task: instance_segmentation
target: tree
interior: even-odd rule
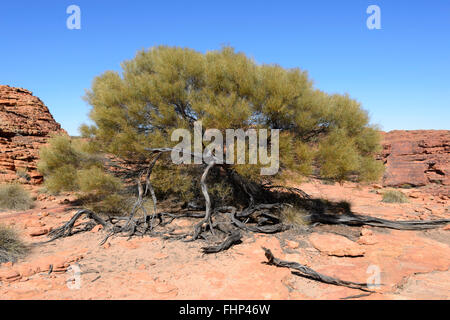
[[[233,205],[235,212],[230,219],[232,223],[242,229],[264,232],[276,232],[286,228],[274,215],[260,219],[255,216],[255,212],[281,211],[288,200],[274,185],[293,174],[306,175],[313,174],[331,180],[373,181],[379,178],[384,166],[374,158],[380,147],[377,128],[370,124],[368,115],[358,102],[345,95],[329,95],[314,88],[306,72],[297,69],[286,69],[277,65],[257,64],[253,60],[229,47],[203,54],[194,50],[175,47],[160,46],[138,52],[135,58],[122,64],[122,73],[108,71],[94,79],[91,90],[86,93],[86,100],[92,107],[90,115],[94,125],[81,127],[82,134],[89,142],[85,149],[98,154],[111,154],[124,161],[122,166],[115,164],[127,173],[121,177],[136,179],[135,203],[127,213],[130,217],[120,231],[129,230],[131,235],[141,227],[140,233],[152,232],[156,215],[162,222],[161,213],[157,214],[157,200],[172,195],[184,201],[184,207],[195,207],[192,200],[204,198],[204,202],[196,207],[205,209],[204,220],[197,224],[192,237],[196,239],[208,227],[213,234],[212,213]],[[262,162],[237,164],[201,161],[199,165],[174,164],[169,156],[178,142],[170,139],[176,129],[185,129],[191,132],[200,121],[203,128],[214,128],[226,136],[227,129],[279,129],[279,170],[276,175],[262,176],[259,169],[263,166]],[[103,177],[87,156],[78,156],[82,164],[66,163],[75,178],[67,179],[79,189],[92,190],[103,196],[115,190],[101,191],[103,184],[117,186],[114,179]],[[290,194],[308,198],[301,190],[280,186]],[[56,169],[46,171],[50,181],[60,175]],[[248,227],[242,220],[251,216],[257,226]],[[324,205],[308,203],[309,208],[319,212]],[[322,215],[319,220],[323,222],[337,222]],[[145,216],[140,220],[134,217],[140,209]],[[152,198],[152,207],[145,206],[146,198]],[[101,183],[88,182],[96,178],[102,178]],[[348,219],[341,218],[342,224],[354,220]],[[273,141],[275,134],[269,134],[268,139]],[[73,159],[72,152],[63,158]]]
[[[92,138],[99,150],[134,161],[149,161],[148,148],[161,148],[175,145],[170,138],[173,131],[180,128],[192,129],[194,121],[201,121],[204,128],[217,128],[224,134],[226,129],[268,128],[280,130],[280,173],[270,181],[294,170],[304,175],[312,172],[313,167],[318,167],[322,176],[342,181],[350,179],[376,180],[381,172],[382,164],[376,162],[374,156],[379,150],[379,138],[376,128],[370,125],[367,112],[361,108],[360,104],[346,95],[328,95],[314,88],[306,73],[298,69],[286,69],[276,65],[259,65],[242,53],[236,53],[232,48],[226,47],[219,51],[212,51],[205,54],[189,49],[161,46],[145,51],[140,51],[135,58],[122,64],[123,73],[108,71],[94,80],[91,90],[87,92],[86,99],[92,108],[90,115],[95,124],[91,126],[83,126],[81,130],[84,136]],[[262,179],[257,168],[251,168],[247,165],[236,165],[231,168],[254,182]]]
[[[203,248],[205,253],[213,253],[227,249],[241,239],[240,229],[252,232],[273,233],[285,230],[289,225],[283,220],[284,216],[292,221],[297,208],[307,212],[309,222],[372,226],[412,230],[437,227],[449,220],[423,221],[391,221],[353,214],[347,204],[335,204],[318,199],[312,199],[299,189],[276,185],[295,174],[301,176],[314,175],[332,180],[372,181],[379,178],[384,166],[374,158],[380,147],[377,128],[369,123],[368,115],[358,102],[345,95],[330,95],[314,88],[306,72],[296,69],[286,69],[277,65],[258,64],[244,54],[227,47],[203,54],[194,50],[175,47],[159,46],[146,51],[139,51],[135,58],[122,64],[122,73],[108,71],[94,79],[92,87],[86,94],[86,101],[93,107],[89,115],[94,124],[81,126],[81,133],[88,143],[81,149],[97,158],[107,154],[113,155],[115,161],[106,161],[103,167],[91,162],[86,154],[70,151],[72,147],[66,145],[66,151],[58,150],[55,143],[51,143],[46,153],[67,154],[68,164],[72,178],[65,178],[55,161],[44,152],[41,166],[50,181],[69,181],[72,189],[96,192],[99,201],[114,189],[102,193],[103,185],[116,186],[114,175],[129,185],[134,180],[135,200],[126,217],[110,216],[106,218],[94,210],[82,209],[66,224],[50,233],[53,239],[70,235],[77,219],[86,215],[109,231],[103,242],[113,235],[120,234],[127,236],[148,234],[187,240],[204,239],[221,243]],[[267,139],[272,142],[279,138],[279,171],[273,175],[260,175],[264,163],[259,159],[254,165],[246,161],[242,164],[220,163],[217,152],[235,150],[236,145],[216,150],[196,165],[174,164],[169,156],[177,147],[178,142],[171,139],[174,130],[183,129],[192,132],[200,121],[203,128],[213,128],[226,137],[227,129],[270,129]],[[190,234],[172,234],[164,227],[178,217],[201,218]],[[320,281],[363,289],[364,284],[347,282],[321,275],[296,263],[295,268]],[[184,202],[182,208],[175,213],[157,209],[158,200],[172,195]],[[285,267],[294,264],[274,258],[269,251],[265,251],[270,263]],[[94,226],[91,221],[85,225],[87,231]],[[188,157],[199,158],[195,151]],[[275,151],[271,143],[266,151]],[[111,171],[102,175],[100,168]],[[151,198],[151,207],[144,205]],[[201,152],[207,147],[202,141]],[[136,216],[139,210],[144,216]]]

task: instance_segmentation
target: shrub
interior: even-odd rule
[[[308,213],[305,209],[301,208],[293,207],[288,206],[290,207],[285,207],[281,212],[281,218],[284,223],[287,224],[295,225],[300,226],[308,225],[309,223],[308,217]]]
[[[261,190],[278,179],[291,178],[295,175],[308,176],[316,169],[322,178],[335,181],[354,180],[377,180],[381,173],[383,164],[374,158],[380,149],[378,129],[370,123],[368,113],[348,95],[328,94],[315,88],[307,73],[299,69],[286,69],[278,65],[258,64],[253,60],[229,47],[204,53],[185,48],[161,46],[138,52],[135,58],[123,63],[121,72],[108,71],[95,78],[84,99],[92,106],[90,114],[93,125],[83,125],[80,129],[83,138],[55,137],[48,147],[42,149],[39,170],[44,174],[46,187],[51,191],[77,191],[93,203],[120,203],[119,181],[105,170],[99,155],[110,154],[124,164],[127,178],[135,180],[149,165],[154,155],[148,148],[174,147],[177,143],[171,139],[173,131],[182,128],[192,131],[196,120],[205,128],[215,128],[225,135],[227,129],[279,129],[279,170],[274,176],[261,176],[259,169],[263,166],[261,159],[255,164],[225,164],[214,166],[206,178],[212,201],[236,205],[238,195],[247,205],[249,198],[263,197]],[[151,180],[158,199],[174,196],[179,200],[190,201],[202,197],[199,181],[205,167],[173,164],[168,153],[163,153],[153,170]],[[118,177],[124,177],[116,169],[109,169]],[[277,140],[270,132],[269,140]],[[136,196],[135,188],[129,195]]]
[[[0,225],[0,263],[2,263],[10,261],[15,262],[19,258],[26,254],[28,250],[26,246],[20,240],[15,231],[10,228]]]
[[[175,143],[170,137],[173,131],[180,128],[191,129],[193,121],[201,121],[205,128],[215,128],[225,133],[226,129],[236,129],[263,128],[280,130],[280,169],[277,176],[264,177],[268,180],[276,179],[288,170],[306,175],[310,174],[314,166],[318,166],[322,177],[332,180],[377,180],[382,172],[383,163],[375,160],[375,156],[380,149],[378,129],[369,123],[369,116],[359,103],[347,95],[329,94],[314,88],[306,72],[299,69],[286,69],[276,65],[258,64],[243,53],[238,52],[227,46],[221,50],[202,53],[186,48],[160,46],[138,52],[135,58],[123,63],[121,72],[108,71],[94,79],[92,86],[85,98],[92,107],[90,114],[94,124],[90,126],[84,125],[81,130],[83,136],[91,139],[91,148],[125,159],[144,161],[149,159],[150,155],[146,148],[174,147]],[[233,165],[226,168],[227,172],[234,170],[246,179],[261,182],[258,165]],[[168,192],[178,191],[186,194],[186,188],[192,179],[189,172],[181,170],[171,176],[181,175],[180,181],[188,181],[188,183],[170,183],[165,186]],[[173,166],[167,166],[163,176],[168,176],[168,170],[173,171]]]
[[[408,202],[408,200],[407,196],[400,191],[396,190],[389,190],[383,193],[383,195],[382,202],[391,203],[404,203]]]
[[[17,184],[8,184],[0,186],[0,209],[17,210],[26,210],[31,208],[33,204],[33,200],[28,193],[21,185]]]
[[[106,213],[119,213],[127,206],[127,197],[116,194],[123,188],[120,179],[108,173],[105,169],[99,155],[90,152],[88,144],[84,140],[71,138],[67,136],[55,136],[50,140],[48,145],[41,149],[38,170],[44,174],[44,187],[46,191],[54,194],[63,191],[70,191],[77,192],[84,206],[99,212]]]

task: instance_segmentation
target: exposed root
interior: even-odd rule
[[[85,215],[96,222],[96,224],[100,224],[104,227],[110,227],[111,225],[95,213],[89,210],[85,209],[80,209],[67,223],[60,227],[51,231],[47,236],[53,237],[46,242],[53,241],[60,238],[67,237],[73,234],[74,225],[79,218],[83,215]],[[95,226],[95,224],[90,224],[91,228]]]
[[[160,236],[165,239],[184,239],[184,241],[193,241],[200,238],[210,241],[212,236],[215,242],[222,241],[221,245],[203,248],[204,252],[209,253],[222,251],[227,249],[237,242],[241,237],[239,230],[261,233],[275,233],[287,230],[290,226],[283,223],[280,217],[280,211],[291,203],[303,202],[306,206],[307,211],[311,212],[309,218],[311,223],[336,224],[355,226],[361,226],[365,225],[403,230],[421,230],[439,227],[450,222],[450,220],[418,221],[393,221],[361,215],[351,213],[349,209],[340,214],[330,214],[326,205],[311,198],[300,189],[281,186],[260,185],[247,181],[237,173],[226,166],[222,166],[233,184],[242,194],[247,196],[248,207],[239,209],[234,206],[230,206],[213,208],[206,183],[206,179],[211,168],[221,162],[210,154],[204,159],[203,154],[191,153],[195,158],[201,158],[206,166],[200,180],[202,194],[205,200],[204,213],[187,209],[182,213],[177,214],[165,212],[157,212],[157,200],[151,182],[151,172],[163,152],[179,151],[172,148],[158,148],[147,150],[155,155],[147,169],[142,171],[137,180],[138,198],[131,211],[127,217],[111,217],[106,221],[92,211],[84,209],[77,212],[65,225],[50,232],[50,241],[72,235],[74,226],[77,220],[83,215],[92,220],[84,224],[82,229],[78,228],[77,232],[91,230],[95,224],[102,224],[108,232],[101,244],[105,243],[110,237],[119,234],[127,237],[148,235],[155,236]],[[181,234],[161,229],[175,219],[183,217],[200,218],[199,222],[195,224],[191,234]],[[144,204],[150,193],[153,203],[153,212],[150,220]],[[218,230],[228,237],[219,237],[213,230]],[[143,213],[143,217],[137,219],[136,214],[140,209]],[[159,217],[159,224],[154,223],[155,217]],[[145,188],[141,181],[145,176]],[[275,203],[256,203],[260,202],[271,201]],[[326,280],[333,281],[328,278],[316,276]],[[288,192],[280,194],[280,189]],[[218,223],[220,219],[224,220]]]
[[[380,227],[401,230],[423,230],[437,228],[443,225],[450,223],[449,219],[421,221],[395,221],[378,218],[362,215],[350,213],[347,213],[336,215],[322,213],[311,215],[311,223],[338,224],[352,226],[364,226],[364,225],[376,227]]]
[[[228,249],[233,245],[239,243],[240,243],[242,236],[240,232],[239,231],[235,231],[227,237],[222,243],[216,246],[203,247],[202,249],[204,253],[217,253]]]
[[[292,273],[303,277],[315,280],[321,282],[338,286],[342,286],[354,289],[358,289],[362,291],[373,292],[373,291],[368,289],[367,284],[363,283],[352,282],[338,279],[325,275],[321,274],[306,266],[300,264],[296,262],[292,262],[281,260],[275,257],[269,249],[263,247],[261,248],[265,251],[265,255],[268,260],[268,264],[286,268],[295,269]]]

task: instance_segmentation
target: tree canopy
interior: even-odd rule
[[[297,223],[320,223],[359,226],[366,225],[404,230],[422,230],[445,224],[449,220],[421,221],[392,221],[352,213],[348,203],[334,203],[321,199],[313,199],[298,188],[278,183],[286,177],[297,182],[297,177],[312,175],[331,180],[369,181],[378,179],[384,166],[374,158],[380,147],[377,128],[370,124],[368,115],[358,102],[345,95],[330,95],[315,88],[305,72],[298,69],[287,69],[277,65],[258,64],[244,54],[227,47],[204,54],[187,48],[160,46],[137,54],[135,58],[122,64],[122,72],[108,71],[94,79],[92,87],[86,94],[86,100],[92,107],[90,116],[94,124],[81,126],[82,138],[55,137],[41,152],[40,171],[44,173],[46,185],[53,191],[72,190],[80,192],[85,204],[68,222],[50,233],[52,240],[71,235],[76,221],[85,215],[89,218],[82,230],[90,230],[96,224],[102,224],[108,232],[103,244],[110,236],[157,235],[166,238],[193,240],[201,238],[222,244],[203,248],[204,253],[222,252],[239,242],[242,236],[239,230],[262,233],[282,232]],[[241,164],[219,162],[205,159],[196,164],[174,163],[168,155],[180,141],[172,141],[172,133],[181,128],[196,135],[199,122],[204,129],[214,129],[225,137],[229,128],[244,131],[270,129],[267,138],[272,141],[279,139],[279,169],[275,175],[261,175],[260,169],[265,163],[259,158],[255,165],[249,161]],[[170,223],[175,219],[185,217],[202,220],[193,226],[192,233],[172,233]],[[331,283],[349,286],[356,284],[327,278]],[[201,139],[199,148],[209,150],[208,139]],[[266,251],[269,262],[283,264]],[[239,149],[239,143],[221,148]],[[271,143],[265,151],[274,152],[275,145]],[[158,200],[168,200],[158,209]],[[177,206],[175,211],[166,209],[173,205]],[[106,220],[98,213],[106,213]]]
[[[275,64],[258,64],[244,54],[229,47],[203,53],[187,48],[160,46],[138,52],[135,58],[122,64],[122,72],[108,71],[96,78],[85,98],[92,107],[90,116],[95,125],[81,127],[82,135],[92,138],[98,149],[125,158],[137,160],[149,159],[147,148],[167,147],[176,144],[169,139],[173,130],[180,128],[191,129],[194,121],[201,121],[204,128],[215,128],[220,130],[235,129],[263,128],[280,130],[280,176],[292,170],[307,176],[317,167],[320,176],[341,181],[350,179],[365,180],[376,180],[382,171],[382,164],[376,162],[374,156],[379,150],[379,139],[376,127],[370,124],[368,115],[358,102],[345,95],[330,95],[314,88],[306,72],[297,68],[287,69]],[[259,180],[257,166],[235,165],[235,170],[251,179]]]

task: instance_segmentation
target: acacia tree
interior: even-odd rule
[[[236,129],[263,128],[280,130],[280,173],[269,180],[277,179],[293,171],[304,175],[311,174],[313,167],[318,168],[320,176],[341,181],[351,179],[369,181],[379,178],[383,166],[375,160],[374,156],[379,150],[379,138],[376,128],[371,125],[366,111],[361,108],[360,104],[346,95],[329,95],[314,88],[306,73],[298,69],[286,69],[276,65],[259,65],[242,53],[236,53],[232,48],[226,47],[219,51],[212,51],[205,54],[189,49],[161,46],[145,51],[140,51],[135,58],[122,64],[122,73],[109,71],[96,78],[85,98],[92,107],[90,115],[94,126],[82,126],[81,130],[84,136],[91,138],[97,149],[130,160],[144,163],[150,159],[148,149],[174,146],[170,138],[173,130],[181,128],[191,129],[195,121],[201,121],[204,128],[216,128],[225,133],[225,129]],[[258,166],[236,165],[226,170],[232,170],[252,181],[260,181]],[[187,187],[179,183],[178,188]]]
[[[81,209],[66,225],[51,231],[52,240],[71,234],[76,220],[84,214],[96,221],[86,225],[86,229],[92,228],[95,223],[103,224],[109,232],[103,243],[111,235],[122,233],[128,236],[148,234],[195,240],[200,237],[209,240],[220,241],[220,245],[203,248],[206,253],[216,252],[227,249],[241,238],[240,230],[269,233],[281,231],[289,227],[283,220],[283,209],[300,205],[309,211],[309,222],[374,226],[408,230],[432,228],[449,220],[396,222],[353,214],[349,208],[311,199],[302,190],[276,185],[288,178],[312,175],[332,180],[373,181],[379,179],[384,166],[374,158],[380,147],[377,128],[370,124],[368,115],[358,102],[345,95],[330,95],[314,88],[306,72],[297,69],[286,69],[277,65],[258,64],[244,54],[236,52],[229,47],[203,54],[194,50],[175,47],[159,46],[146,51],[139,51],[135,58],[122,63],[122,73],[109,71],[95,78],[91,88],[86,95],[86,100],[92,107],[90,115],[94,125],[83,125],[80,130],[89,143],[81,148],[67,141],[52,142],[42,153],[43,159],[40,166],[46,177],[56,189],[72,189],[95,193],[95,199],[99,201],[122,185],[117,180],[102,172],[106,168],[115,168],[114,173],[125,172],[121,177],[135,179],[137,188],[136,200],[125,217],[111,216],[106,218],[94,210]],[[216,128],[225,135],[227,129],[279,129],[279,172],[270,176],[260,176],[261,164],[229,164],[202,160],[200,165],[175,165],[168,156],[178,142],[170,139],[175,129],[186,129],[192,131],[196,122],[201,122],[203,128]],[[172,235],[162,228],[178,217],[192,217],[202,219],[195,226],[192,234]],[[157,209],[158,200],[173,194],[185,202],[183,209],[176,214]],[[365,285],[347,282],[321,275],[296,263],[295,268],[320,281],[359,288]],[[110,154],[121,161],[105,165],[100,163],[100,154]],[[274,258],[269,249],[266,253],[269,262],[283,267],[295,265]],[[66,158],[71,159],[70,170],[60,170],[59,163]],[[193,204],[192,199],[204,199],[200,205]],[[120,198],[113,197],[115,205],[123,204]],[[151,210],[144,204],[150,197],[152,205]],[[343,210],[344,214],[335,215],[332,210]],[[135,215],[141,209],[143,216]]]
[[[358,102],[345,95],[329,95],[314,88],[306,73],[298,69],[286,69],[277,65],[257,64],[253,60],[229,47],[203,54],[187,48],[160,46],[138,52],[135,58],[122,63],[122,73],[109,71],[95,78],[85,98],[92,107],[90,114],[93,124],[81,126],[82,135],[90,142],[82,150],[111,155],[124,161],[130,177],[137,178],[137,200],[132,207],[126,227],[133,221],[133,233],[137,222],[131,219],[139,208],[144,211],[144,234],[148,229],[149,216],[143,204],[148,197],[152,197],[154,218],[158,198],[173,195],[187,202],[203,195],[206,203],[206,218],[195,230],[194,238],[198,237],[206,221],[212,232],[211,213],[221,205],[246,207],[237,213],[237,217],[246,217],[260,209],[269,210],[270,203],[280,199],[273,196],[274,185],[287,177],[314,175],[333,180],[373,181],[380,177],[384,166],[374,158],[380,147],[377,128],[370,124],[368,115]],[[225,129],[239,129],[262,128],[279,130],[279,172],[271,176],[260,176],[261,163],[251,164],[202,163],[200,167],[173,164],[167,153],[178,143],[170,138],[175,129],[191,129],[200,120],[204,128],[215,128],[225,134]],[[92,156],[79,156],[72,167],[73,178],[67,176],[67,170],[59,170],[52,157],[52,165],[41,164],[49,181],[58,181],[58,174],[66,174],[64,179],[73,185],[76,180],[80,188],[103,195],[102,185],[109,185],[108,193],[119,186],[116,180],[100,175],[98,162],[92,161]],[[264,231],[276,231],[283,228],[271,226]],[[95,176],[99,176],[100,183],[90,182]],[[288,189],[306,197],[299,189]],[[244,227],[239,220],[234,219],[233,224]],[[63,152],[56,147],[58,160]],[[321,222],[337,222],[329,217]],[[70,150],[69,155],[81,153]],[[272,207],[280,208],[278,201]],[[74,174],[78,169],[83,174]]]

